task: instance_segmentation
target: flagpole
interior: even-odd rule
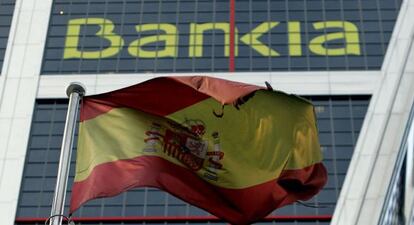
[[[71,154],[73,143],[73,139],[75,132],[78,109],[80,100],[85,93],[85,89],[82,84],[77,82],[72,82],[67,88],[66,92],[69,98],[68,108],[62,142],[60,159],[54,196],[51,212],[51,216],[49,218],[49,225],[60,225],[62,222],[62,217],[66,217],[63,214],[65,202],[65,198],[71,158]]]

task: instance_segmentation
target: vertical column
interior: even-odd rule
[[[52,0],[16,0],[16,4],[13,17],[11,29],[2,72],[0,79],[0,200],[0,216],[2,224],[9,225],[14,224],[15,215],[27,146],[30,132],[30,128],[35,100],[37,92],[42,58],[47,32],[49,17],[52,4]]]
[[[370,104],[353,156],[331,224],[336,225],[359,224],[357,225],[379,224],[383,208],[389,189],[395,165],[398,163],[398,158],[409,117],[410,111],[414,101],[414,74],[412,70],[414,64],[411,57],[414,51],[414,22],[411,17],[414,12],[414,0],[403,1],[382,68],[382,75],[380,82],[373,95]]]

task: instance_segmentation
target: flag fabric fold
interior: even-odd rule
[[[87,201],[97,198],[113,196],[133,188],[146,186],[162,189],[233,224],[249,224],[266,216],[275,209],[299,200],[307,200],[319,192],[326,182],[327,176],[322,160],[313,106],[307,101],[298,97],[280,92],[266,90],[262,87],[208,77],[160,77],[132,86],[111,92],[93,96],[84,97],[81,107],[75,181],[72,190],[70,213],[74,211]]]

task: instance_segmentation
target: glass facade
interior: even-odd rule
[[[280,224],[328,224],[340,192],[353,151],[369,102],[369,96],[346,96],[326,97],[307,97],[315,104],[316,108],[320,140],[324,154],[324,162],[328,171],[328,182],[321,193],[305,203],[319,207],[312,208],[299,204],[290,205],[277,210],[270,215]],[[17,212],[16,224],[23,223],[25,218],[33,218],[29,222],[35,223],[34,218],[44,218],[49,216],[56,179],[61,141],[62,137],[67,107],[67,102],[63,100],[38,100],[35,107],[20,196]],[[206,222],[211,218],[207,212],[192,206],[162,191],[151,188],[139,188],[124,193],[116,197],[94,200],[81,207],[73,216],[83,218],[89,217],[122,218],[140,217],[141,222],[135,224],[145,224],[145,218],[161,218],[162,224],[175,223],[170,219],[180,217],[187,224],[224,224],[214,221]],[[76,148],[72,157],[71,172],[67,198],[68,203],[70,198],[71,184],[73,180],[75,164]],[[123,220],[109,222],[107,224],[122,224]],[[256,224],[270,224],[274,222],[263,222]],[[195,217],[202,220],[194,220]]]
[[[402,143],[397,156],[397,159],[389,186],[385,198],[380,219],[378,224],[385,225],[414,224],[414,209],[413,204],[405,202],[412,200],[411,194],[412,188],[414,185],[413,173],[414,133],[414,106],[413,104],[407,123],[402,141]],[[411,207],[409,211],[406,207]],[[407,214],[410,210],[411,212]]]
[[[390,186],[387,194],[387,198],[383,207],[383,213],[379,223],[377,224],[384,225],[396,225],[405,224],[404,207],[405,187],[404,189],[405,183],[405,173],[406,167],[404,162],[395,175],[394,182]],[[412,224],[411,222],[407,224]]]
[[[13,12],[14,10],[15,0],[0,0],[0,74],[1,72],[5,55],[10,28],[12,20]]]
[[[42,70],[42,74],[147,73],[241,71],[299,71],[322,70],[376,70],[380,69],[399,9],[402,0],[237,0],[234,9],[227,0],[169,0],[165,1],[145,0],[54,0]],[[234,12],[234,20],[229,16]]]

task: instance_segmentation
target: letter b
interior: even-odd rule
[[[78,58],[89,59],[107,58],[116,55],[121,49],[124,44],[124,41],[121,36],[118,35],[113,32],[115,26],[112,21],[107,19],[101,18],[80,18],[76,19],[69,20],[65,43],[64,54],[64,59]],[[101,28],[99,30],[95,35],[99,37],[107,40],[110,42],[110,46],[102,50],[96,51],[78,51],[80,31],[82,25],[97,25]]]

